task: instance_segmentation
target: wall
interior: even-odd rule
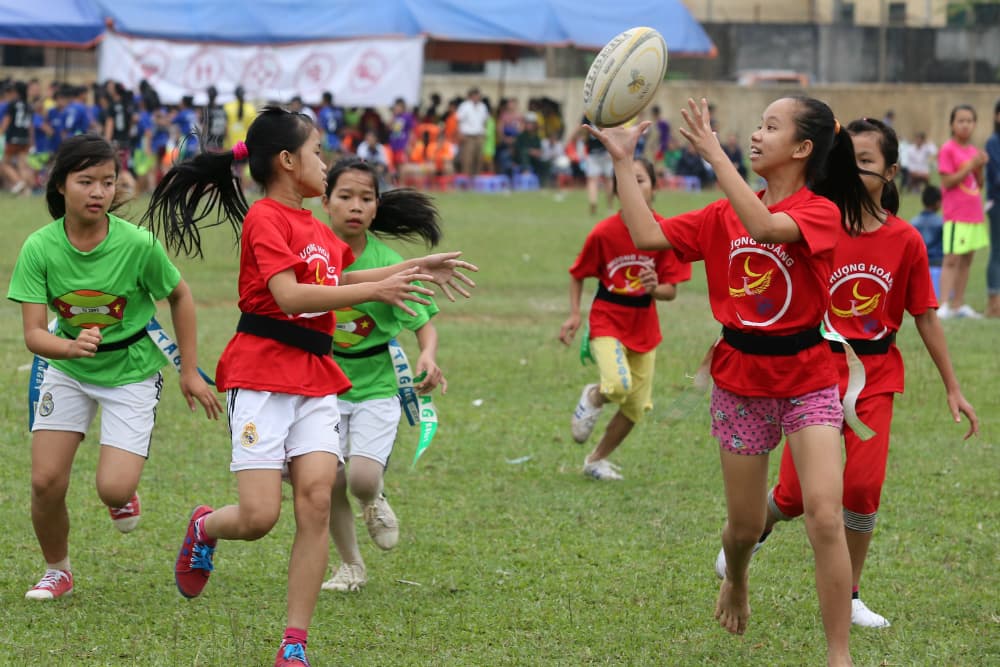
[[[895,113],[895,128],[902,138],[911,138],[916,131],[924,131],[938,146],[949,138],[948,119],[951,108],[958,103],[973,104],[979,119],[974,140],[982,146],[993,129],[993,108],[1000,96],[1000,86],[947,86],[912,84],[831,84],[811,86],[807,93],[828,103],[843,124],[864,115],[880,119],[890,107]],[[720,135],[736,132],[739,137],[747,139],[758,123],[760,115],[770,102],[780,97],[801,92],[793,88],[771,87],[742,87],[732,83],[666,81],[661,86],[654,101],[674,127],[683,122],[679,112],[688,98],[706,96],[716,107]],[[519,98],[523,109],[529,97],[547,96],[562,103],[567,128],[575,127],[582,115],[582,79],[563,79],[534,82],[504,81],[488,80],[481,77],[424,76],[422,91],[424,98],[437,91],[445,100],[455,95],[463,96],[469,87],[476,85],[495,102],[502,96]]]

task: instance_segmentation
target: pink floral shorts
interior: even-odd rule
[[[833,385],[798,397],[786,398],[744,397],[728,391],[717,386],[713,387],[710,406],[712,417],[711,434],[719,440],[720,447],[732,453],[742,455],[755,455],[768,453],[780,443],[782,434],[788,435],[809,426],[824,425],[841,429],[843,425],[843,411],[837,386]]]

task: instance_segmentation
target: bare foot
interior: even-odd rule
[[[743,635],[751,612],[748,597],[748,587],[746,583],[737,586],[727,577],[721,584],[715,612],[715,616],[721,626],[731,633]]]

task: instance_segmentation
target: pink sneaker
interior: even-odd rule
[[[283,641],[276,656],[275,667],[311,667],[311,666],[305,654],[305,645],[297,643],[287,643]]]
[[[213,569],[213,557],[217,540],[203,538],[197,524],[197,520],[213,511],[211,507],[202,505],[195,508],[188,523],[186,534],[175,564],[175,582],[180,593],[187,598],[197,597],[202,591]]]
[[[42,579],[25,594],[25,599],[46,600],[50,600],[62,597],[67,597],[71,595],[73,590],[73,577],[71,572],[67,570],[58,570],[48,569]]]
[[[127,504],[120,508],[108,508],[110,516],[115,526],[120,532],[125,533],[130,532],[136,528],[141,518],[140,503],[140,499],[137,493],[132,496]]]

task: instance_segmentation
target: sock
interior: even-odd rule
[[[852,589],[852,600],[855,599],[860,599],[859,592],[859,586],[853,586]]]
[[[70,562],[68,556],[63,559],[59,561],[52,563],[47,563],[47,569],[53,570],[57,570],[70,571]]]
[[[307,637],[308,631],[305,629],[301,629],[288,626],[285,631],[283,639],[283,644],[301,644],[304,648],[307,643]]]
[[[206,514],[195,521],[196,532],[201,540],[207,542],[212,541],[212,538],[208,535],[205,524],[205,520],[208,515]]]

